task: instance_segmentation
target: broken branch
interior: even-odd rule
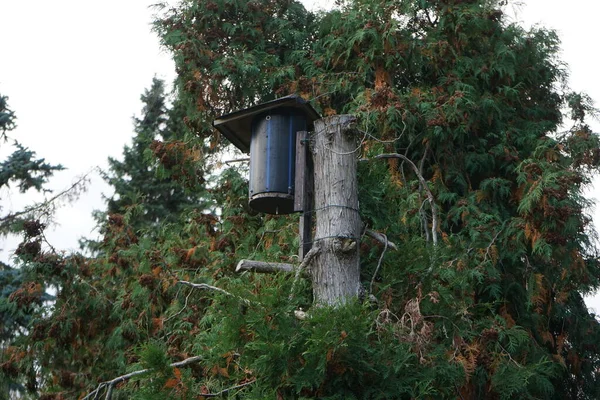
[[[235,270],[236,272],[247,271],[251,271],[261,273],[286,272],[292,272],[295,268],[292,264],[276,263],[257,261],[242,259],[237,265]]]

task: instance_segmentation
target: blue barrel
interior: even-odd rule
[[[249,206],[255,210],[269,214],[288,214],[294,212],[294,191],[296,144],[296,132],[307,130],[307,119],[305,113],[296,108],[278,108],[258,115],[253,119],[250,146]]]

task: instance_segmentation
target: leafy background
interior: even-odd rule
[[[498,31],[499,15],[492,6],[479,8],[468,1],[454,7],[441,2],[358,2],[317,20],[292,1],[262,4],[231,2],[182,5],[180,10],[167,11],[156,25],[165,43],[177,56],[180,96],[166,109],[160,81],[155,80],[142,97],[144,110],[134,122],[135,140],[124,152],[123,162],[113,160],[104,176],[118,191],[105,214],[96,214],[102,224],[102,240],[88,243],[96,257],[62,256],[41,247],[40,229],[27,228],[19,254],[25,278],[3,306],[4,313],[32,318],[27,336],[19,336],[3,354],[4,376],[34,392],[39,384],[48,398],[70,397],[118,372],[150,367],[153,379],[141,379],[119,389],[119,394],[147,398],[214,392],[236,385],[248,385],[248,397],[408,398],[481,397],[486,393],[499,398],[597,398],[597,322],[586,311],[580,295],[598,286],[598,264],[586,241],[585,219],[578,214],[585,201],[578,189],[597,165],[597,138],[590,134],[584,118],[591,110],[585,97],[558,90],[552,83],[562,78],[562,68],[554,57],[557,43],[552,33],[534,29],[529,35],[514,27]],[[316,105],[325,113],[353,111],[376,139],[390,140],[407,126],[406,135],[390,143],[375,142],[362,149],[367,156],[392,148],[419,160],[442,209],[442,245],[432,249],[428,235],[422,235],[418,182],[397,163],[362,165],[360,172],[364,219],[400,242],[399,256],[386,259],[373,287],[380,304],[352,304],[338,310],[312,310],[311,319],[298,323],[291,311],[310,305],[310,290],[302,286],[290,299],[291,281],[282,276],[240,276],[230,273],[235,260],[242,256],[291,261],[294,219],[260,217],[247,210],[245,184],[238,171],[230,169],[216,180],[206,173],[214,163],[211,154],[223,144],[206,127],[212,115],[270,98],[272,89],[318,98]],[[394,9],[414,16],[409,25],[419,40],[403,31],[381,30],[376,16],[385,20]],[[559,123],[558,108],[564,100],[575,123],[565,135],[550,140],[542,135]],[[182,279],[223,286],[231,295],[185,292],[176,282]],[[363,250],[363,281],[372,276],[379,248],[365,244]],[[318,20],[319,33],[310,62],[305,56],[306,29]],[[168,362],[201,353],[200,367],[169,369]],[[419,7],[439,7],[443,15],[439,25],[427,22]],[[58,288],[55,304],[44,305],[43,286]],[[221,24],[209,15],[237,22]]]

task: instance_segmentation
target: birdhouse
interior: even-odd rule
[[[213,122],[213,126],[242,151],[250,154],[249,204],[252,209],[269,214],[288,214],[298,210],[294,208],[294,190],[296,171],[296,132],[311,130],[313,122],[321,117],[307,102],[297,95],[290,95],[240,111],[235,112],[219,117]]]

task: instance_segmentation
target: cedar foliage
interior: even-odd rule
[[[202,206],[185,209],[172,220],[149,227],[152,235],[140,234],[133,207],[115,208],[106,219],[102,251],[97,258],[59,257],[43,253],[22,262],[28,278],[11,297],[20,306],[36,301],[36,281],[57,287],[56,302],[42,305],[27,331],[2,352],[2,372],[28,383],[31,393],[44,393],[45,399],[77,398],[118,375],[147,368],[151,371],[116,386],[112,398],[206,398],[217,394],[241,398],[400,399],[424,398],[503,399],[594,399],[600,397],[599,363],[600,326],[581,298],[599,287],[598,253],[582,191],[600,164],[599,140],[585,121],[594,111],[587,96],[567,91],[565,67],[557,57],[559,42],[555,33],[537,27],[528,31],[505,20],[501,2],[489,0],[371,0],[337,1],[335,9],[314,15],[294,0],[186,0],[171,8],[165,6],[154,27],[177,62],[177,99],[186,125],[197,137],[169,147],[183,156],[176,161],[155,150],[156,159],[169,173],[186,168],[214,178],[209,182],[194,181]],[[241,257],[293,263],[298,243],[296,218],[257,215],[247,208],[247,184],[240,166],[217,171],[214,158],[226,144],[209,126],[215,116],[293,92],[301,94],[324,114],[353,113],[364,136],[358,156],[369,159],[384,153],[399,153],[414,161],[435,198],[431,206],[415,172],[400,160],[361,162],[359,173],[361,214],[368,226],[386,233],[398,246],[398,252],[386,251],[380,268],[376,268],[384,247],[365,236],[361,245],[362,281],[377,299],[377,306],[357,300],[343,307],[311,309],[308,320],[295,319],[294,310],[311,307],[311,292],[305,279],[296,288],[288,275],[234,274],[235,264]],[[182,280],[217,286],[230,294],[181,285]],[[168,364],[199,355],[199,362],[173,369]],[[560,130],[569,119],[572,128]]]

